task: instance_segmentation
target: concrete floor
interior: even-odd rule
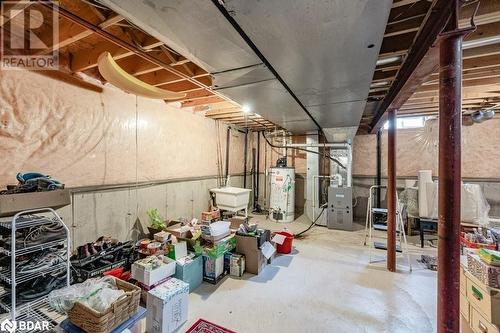
[[[385,262],[369,265],[368,248],[363,246],[364,229],[359,225],[359,230],[352,232],[329,230],[323,227],[314,227],[303,240],[294,240],[295,250],[289,255],[281,255],[258,276],[247,274],[241,279],[227,277],[216,286],[205,283],[189,296],[189,321],[178,331],[183,332],[198,319],[202,318],[239,332],[398,332],[436,332],[436,273],[428,270],[416,262],[422,252],[419,247],[409,246],[414,268],[410,274],[406,260],[398,255],[399,273],[390,273],[383,269]],[[260,216],[253,218],[260,226],[282,231],[283,226],[266,220]],[[287,226],[293,232],[302,231],[309,223],[305,216]],[[435,254],[435,249],[427,247],[425,252]],[[377,251],[380,259],[385,252]]]

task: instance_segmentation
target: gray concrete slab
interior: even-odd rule
[[[436,328],[436,273],[420,266],[415,260],[422,252],[419,248],[411,246],[411,255],[414,267],[412,273],[408,272],[405,261],[399,256],[400,270],[396,273],[389,273],[379,264],[369,265],[368,250],[363,244],[363,225],[360,230],[352,232],[329,230],[323,227],[316,227],[303,239],[294,241],[294,250],[292,254],[279,256],[257,276],[246,273],[242,279],[227,277],[216,286],[205,283],[189,296],[189,320],[179,331],[184,331],[198,319],[203,318],[238,332],[368,332],[372,333],[434,332]],[[268,221],[262,216],[252,218],[260,225],[275,230],[282,230],[283,225]],[[286,226],[294,232],[306,229],[308,221],[303,217]],[[426,247],[425,252],[435,254],[436,249]]]

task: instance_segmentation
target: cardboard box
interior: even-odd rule
[[[175,332],[181,325],[187,321],[189,285],[182,281],[175,278],[172,278],[148,292],[147,301],[147,315],[146,324],[148,333],[168,333]]]
[[[161,231],[159,232],[154,234],[154,240],[158,242],[165,243],[169,241],[171,236],[171,234],[165,231]]]
[[[234,217],[229,218],[229,222],[231,222],[230,229],[237,230],[241,224],[245,223],[246,219],[245,217],[236,216]]]
[[[187,226],[182,226],[182,224],[181,223],[177,223],[167,227],[165,230],[170,233],[174,236],[178,238],[187,238],[189,231],[190,233],[191,228]]]
[[[219,278],[223,275],[224,271],[224,254],[215,258],[203,254],[203,277],[204,281],[206,281],[210,283],[215,284],[219,281]]]
[[[214,242],[212,246],[208,247],[208,246],[203,247],[203,252],[204,254],[213,258],[216,258],[220,256],[223,256],[225,252],[233,251],[236,247],[236,241],[235,234],[232,234],[218,241]]]
[[[21,211],[45,208],[50,208],[57,209],[70,204],[71,200],[69,189],[63,189],[61,190],[57,190],[41,192],[36,192],[2,195],[0,197],[0,217],[8,216],[12,216]]]
[[[142,301],[145,305],[147,302],[147,298],[148,292],[154,288],[170,279],[172,277],[165,277],[165,278],[154,284],[155,285],[148,286],[142,283],[138,282],[137,285],[137,286],[141,288],[141,303]]]
[[[500,325],[500,293],[495,289],[486,286],[467,270],[466,275],[466,296],[470,303],[471,308],[480,311],[482,315],[486,320],[494,325]],[[492,332],[489,329],[488,332]]]
[[[213,243],[217,242],[221,240],[230,235],[231,235],[231,231],[229,229],[228,231],[222,234],[215,236],[211,236],[203,235],[201,236],[203,239]]]
[[[245,268],[247,272],[258,275],[267,263],[268,260],[266,258],[259,248],[259,240],[257,237],[249,236],[236,235],[236,252],[245,255]]]
[[[149,269],[144,266],[140,264],[140,260],[132,265],[131,270],[131,277],[146,286],[152,286],[163,280],[167,277],[169,277],[175,274],[176,265],[176,261],[169,258],[165,258],[166,262],[162,265],[154,269]]]
[[[500,267],[494,266],[489,265],[481,259],[478,255],[469,253],[467,256],[467,270],[473,275],[481,282],[488,286],[495,288],[500,288]]]
[[[172,244],[169,245],[169,250],[168,257],[169,257],[175,260],[178,260],[182,258],[187,256],[187,244],[184,240],[180,242]]]
[[[220,210],[215,210],[213,211],[202,212],[201,215],[201,220],[204,221],[209,221],[216,220],[220,218]]]
[[[224,257],[224,266],[225,271],[229,273],[231,276],[238,277],[242,277],[242,276],[245,271],[245,256],[240,254],[234,253],[226,253]]]
[[[176,266],[176,272],[174,277],[185,282],[189,284],[189,291],[191,292],[200,286],[203,280],[203,261],[202,256],[197,256],[188,260],[183,260],[177,261]]]

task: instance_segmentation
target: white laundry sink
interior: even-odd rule
[[[209,190],[216,194],[216,204],[219,209],[221,209],[236,212],[241,210],[245,210],[248,208],[249,198],[250,189],[234,187],[229,186],[229,187],[216,188]]]

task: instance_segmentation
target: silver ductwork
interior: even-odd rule
[[[214,88],[242,105],[250,105],[256,113],[295,133],[302,133],[319,130],[317,124],[333,133],[342,132],[342,140],[352,138],[356,132],[365,106],[391,6],[392,0],[321,1],[311,0],[270,0],[266,1],[250,0],[224,0],[222,10],[220,2],[203,0],[150,0],[146,1],[126,0],[99,0],[104,4],[133,22],[150,34],[163,41],[175,50],[209,71],[214,77]],[[242,31],[258,49],[260,57],[242,36]],[[237,31],[235,23],[241,30]]]

